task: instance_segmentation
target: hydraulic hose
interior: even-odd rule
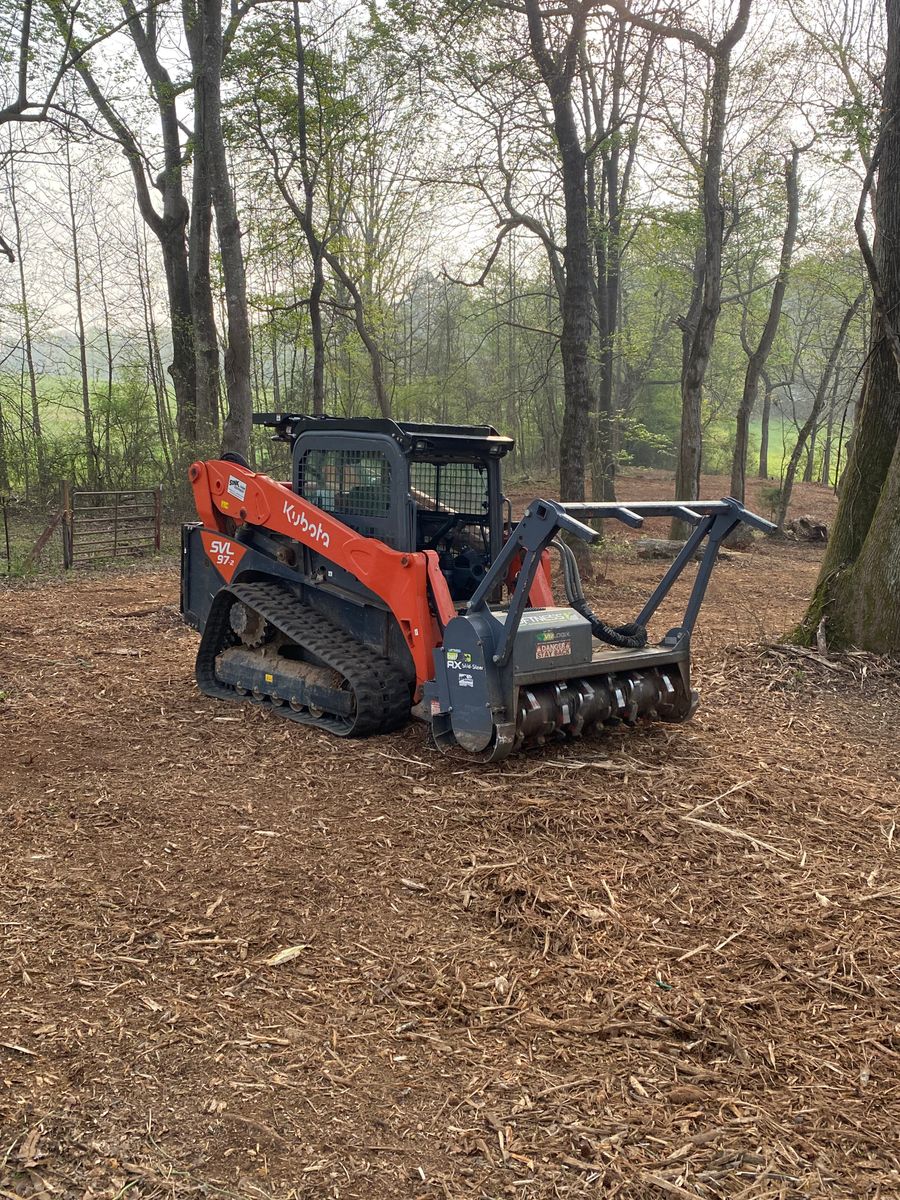
[[[578,613],[589,621],[593,636],[599,640],[618,648],[627,649],[643,649],[647,644],[648,638],[646,626],[634,623],[630,623],[615,627],[609,625],[596,615],[588,605],[584,595],[578,564],[573,551],[561,538],[554,538],[551,544],[559,553],[565,592],[570,605]]]

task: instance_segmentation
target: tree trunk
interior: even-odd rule
[[[799,211],[799,193],[797,180],[799,152],[795,147],[786,165],[785,178],[787,201],[787,220],[783,237],[778,275],[773,288],[768,315],[758,345],[748,359],[741,402],[738,411],[731,474],[731,495],[743,503],[745,498],[746,474],[750,422],[757,398],[759,383],[778,331],[797,231]]]
[[[93,416],[90,399],[85,319],[84,314],[80,249],[73,183],[70,142],[67,136],[65,142],[65,154],[67,195],[74,268],[73,286],[76,316],[76,332],[79,352],[80,388],[83,423],[83,433],[86,455],[86,477],[89,488],[96,489],[99,485],[99,465],[94,433]]]
[[[628,197],[657,46],[656,38],[645,43],[638,87],[630,117],[626,118],[623,109],[627,65],[635,56],[634,29],[624,20],[616,18],[607,32],[607,57],[601,62],[599,87],[592,56],[584,51],[581,56],[582,87],[585,94],[585,132],[597,147],[591,154],[587,173],[589,214],[592,221],[596,271],[595,300],[597,319],[599,364],[592,460],[592,497],[598,500],[615,500],[616,453],[618,441],[615,342],[620,320],[623,243],[622,238],[622,211]],[[596,193],[594,160],[601,162],[599,200]]]
[[[875,236],[870,274],[879,285],[873,306],[871,344],[850,455],[842,480],[838,510],[814,596],[797,636],[809,641],[823,615],[827,616],[830,640],[835,643],[855,643],[866,649],[895,653],[900,651],[900,478],[900,385],[900,360],[895,352],[897,315],[900,310],[900,0],[886,0],[887,43],[881,116],[882,124],[877,146],[878,181],[874,207]]]
[[[271,361],[272,382],[273,400],[275,411],[284,411],[285,407],[282,403],[282,393],[279,363],[279,348],[277,323],[274,318],[274,314],[270,314],[269,330]]]
[[[900,442],[898,442],[861,550],[853,565],[840,569],[831,580],[823,574],[814,604],[818,602],[827,616],[829,640],[834,643],[851,643],[873,652],[896,655],[900,650]],[[823,585],[831,601],[823,607]],[[894,369],[893,388],[897,390],[897,373]]]
[[[105,461],[104,474],[108,481],[111,476],[111,430],[114,395],[114,358],[112,346],[112,337],[103,250],[95,205],[92,198],[90,205],[91,222],[97,251],[97,287],[103,319],[104,340],[106,353],[106,401],[104,417],[103,451]]]
[[[861,292],[845,312],[816,393],[810,413],[801,428],[789,461],[779,499],[776,520],[779,529],[783,529],[795,479],[797,470],[808,441],[814,433],[830,387],[833,374],[850,325],[865,297],[865,292]]]
[[[141,236],[147,228],[140,229],[136,223],[134,228],[139,290],[147,353],[147,370],[154,392],[159,440],[166,466],[167,481],[170,487],[175,483],[173,460],[175,449],[175,437],[171,425],[171,419],[159,351],[152,306],[149,262],[147,258],[146,238]]]
[[[209,180],[209,170],[203,143],[195,140],[193,157],[192,192],[188,248],[190,303],[193,320],[196,381],[196,440],[200,451],[211,449],[219,429],[220,373],[220,355],[212,292],[211,259],[212,203]],[[201,126],[205,119],[206,104],[205,91],[202,85],[195,88],[195,121]]]
[[[304,208],[294,210],[305,236],[312,261],[313,277],[309,298],[309,308],[313,350],[312,391],[312,407],[314,415],[323,415],[325,410],[325,365],[326,351],[322,318],[322,298],[324,290],[323,243],[316,232],[314,212],[315,194],[314,176],[310,166],[307,123],[306,70],[306,53],[298,0],[294,0],[293,11],[296,63],[297,123],[299,162],[304,194]]]
[[[607,213],[606,227],[594,235],[594,254],[596,273],[596,305],[599,358],[592,460],[592,498],[599,501],[615,501],[615,472],[614,342],[616,337],[621,273],[621,216],[618,191],[620,184],[617,151],[613,151],[603,164]],[[599,224],[600,214],[595,211],[595,219]]]
[[[610,307],[611,300],[617,304],[617,271],[611,261],[614,215],[617,211],[618,189],[618,142],[614,137],[616,147],[607,160],[601,160],[601,185],[598,196],[595,161],[596,155],[589,156],[586,162],[586,200],[592,237],[594,277],[594,301],[598,351],[598,367],[594,392],[595,408],[591,415],[591,498],[596,501],[615,499],[615,459],[612,452],[613,364],[613,340],[616,310]],[[602,115],[588,100],[588,87],[582,66],[582,88],[585,93],[584,116],[586,142],[600,136],[598,129],[592,128],[592,116],[599,120]],[[621,85],[618,76],[613,83],[614,89]]]
[[[564,406],[560,445],[560,496],[565,500],[585,500],[585,475],[590,438],[590,416],[593,406],[588,364],[592,322],[591,261],[585,174],[586,161],[572,102],[572,81],[589,5],[587,1],[573,10],[572,22],[564,51],[554,55],[547,46],[539,0],[525,0],[531,51],[550,97],[563,184],[565,223],[565,245],[563,256],[565,281],[561,300],[562,330],[560,341],[564,384]]]
[[[676,468],[675,499],[689,500],[699,498],[702,461],[702,400],[704,380],[712,350],[721,304],[721,269],[724,228],[724,210],[720,192],[724,141],[731,65],[730,49],[714,54],[710,102],[710,119],[703,177],[702,204],[704,227],[704,248],[702,294],[695,327],[692,332],[684,363],[681,386],[682,410],[679,451]],[[677,520],[672,522],[672,538],[684,539],[689,527]]]
[[[177,103],[178,92],[158,54],[158,14],[156,4],[146,8],[145,24],[135,7],[134,0],[122,0],[122,6],[128,17],[128,28],[149,81],[159,117],[163,148],[164,168],[156,182],[162,191],[163,205],[161,227],[157,232],[162,250],[169,300],[172,359],[169,369],[176,396],[176,422],[180,438],[190,446],[198,440],[198,398],[194,316],[186,235],[189,213],[183,182],[183,155]]]
[[[20,299],[23,323],[23,342],[29,387],[31,426],[37,472],[39,498],[44,499],[48,493],[49,483],[43,434],[37,388],[37,379],[34,359],[31,314],[27,290],[24,264],[22,234],[15,182],[15,166],[11,163],[7,175],[15,239],[15,246],[19,277]]]
[[[309,305],[313,352],[312,385],[312,410],[314,415],[323,415],[325,411],[325,365],[326,351],[322,317],[322,297],[324,289],[324,279],[321,254],[314,261],[313,283],[310,290]]]
[[[831,463],[834,432],[834,422],[837,403],[838,389],[840,374],[836,371],[834,385],[828,411],[820,477],[820,483],[825,486],[831,486]]]
[[[186,440],[193,441],[195,430],[196,387],[191,300],[185,239],[188,209],[183,190],[182,151],[177,105],[177,91],[157,55],[156,5],[148,7],[145,27],[131,0],[123,0],[126,23],[150,82],[159,115],[163,147],[164,168],[155,182],[162,192],[163,210],[161,215],[156,211],[148,184],[144,157],[136,137],[101,90],[84,56],[75,56],[73,62],[94,104],[120,146],[131,171],[138,207],[142,217],[159,241],[167,287],[172,347],[172,360],[169,370],[174,386],[179,431]],[[70,37],[70,12],[59,0],[51,0],[49,7],[58,31],[67,41]]]
[[[369,356],[373,388],[377,407],[383,417],[391,417],[391,407],[384,381],[383,360],[380,348],[368,325],[361,293],[355,282],[346,270],[339,258],[326,247],[323,247],[323,256],[334,274],[351,297],[355,328]]]
[[[0,394],[0,504],[2,504],[9,495],[10,489],[9,462],[6,443],[6,420],[2,403],[2,394]],[[9,573],[9,565],[7,561],[7,573]]]
[[[803,475],[803,483],[811,483],[813,478],[815,459],[816,446],[819,430],[819,425],[817,421],[810,432],[807,449],[806,460]]]
[[[768,455],[772,394],[772,388],[767,375],[763,371],[762,376],[764,387],[764,396],[761,417],[760,446],[758,472],[758,478],[768,480]]]
[[[197,36],[190,36],[195,94],[195,142],[200,148],[215,216],[224,288],[227,334],[224,364],[227,402],[227,411],[222,434],[222,451],[246,456],[249,452],[252,412],[251,375],[251,347],[240,223],[228,167],[222,124],[221,103],[221,80],[223,51],[222,0],[198,0],[196,15],[198,22]]]

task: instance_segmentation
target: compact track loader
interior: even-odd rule
[[[690,718],[698,702],[690,684],[690,640],[721,541],[741,522],[763,531],[773,527],[735,501],[571,504],[535,499],[516,525],[501,486],[501,464],[514,442],[491,428],[261,413],[253,418],[292,447],[292,480],[286,484],[254,471],[237,455],[193,464],[189,470],[199,521],[183,526],[181,600],[184,620],[202,633],[196,665],[197,684],[208,696],[263,704],[286,718],[321,727],[340,736],[365,736],[397,728],[414,715],[429,723],[436,746],[492,760],[558,735],[579,736],[590,729],[647,718],[678,722]],[[583,595],[576,558],[561,532],[592,543],[601,536],[584,521],[602,517],[640,528],[645,517],[677,517],[694,529],[633,623],[612,628],[590,610]],[[702,553],[683,619],[656,643],[648,642],[648,625],[672,586],[702,546]],[[558,554],[567,605],[557,605],[551,587],[550,552]]]

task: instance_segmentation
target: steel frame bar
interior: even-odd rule
[[[523,561],[498,637],[494,662],[502,666],[508,661],[531,587],[543,552],[561,528],[588,542],[596,542],[602,535],[579,519],[616,519],[633,528],[641,528],[646,517],[678,518],[694,526],[693,531],[636,618],[637,623],[644,625],[649,621],[704,541],[705,546],[681,624],[666,634],[665,643],[673,646],[689,642],[722,542],[740,522],[767,533],[775,529],[772,523],[745,509],[739,501],[729,497],[718,501],[607,503],[560,503],[544,500],[533,501],[487,572],[467,606],[467,612],[489,611],[489,599],[518,554],[523,553]]]

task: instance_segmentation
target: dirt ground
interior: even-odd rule
[[[818,572],[818,549],[764,544],[719,565],[694,648],[701,708],[693,721],[551,747],[496,766],[460,765],[427,748],[422,726],[363,742],[342,742],[263,713],[201,698],[191,679],[197,636],[179,623],[176,561],[4,590],[0,625],[0,923],[0,1197],[85,1200],[171,1197],[372,1198],[742,1197],[900,1197],[900,879],[897,872],[898,673],[866,655],[823,660],[771,645],[800,615]],[[604,615],[630,616],[661,567],[611,549],[590,597]],[[800,488],[796,510],[831,518],[834,500],[820,488]],[[645,478],[632,495],[660,494]]]

